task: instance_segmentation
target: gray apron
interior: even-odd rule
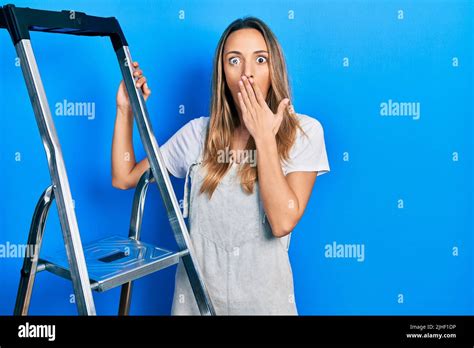
[[[292,271],[288,257],[289,235],[282,238],[274,238],[259,196],[258,182],[252,195],[247,194],[241,189],[238,173],[239,164],[233,164],[219,184],[209,201],[207,193],[198,194],[205,176],[201,158],[189,167],[185,182],[183,215],[187,217],[189,213],[190,236],[203,277],[217,315],[297,315],[294,292]],[[184,266],[181,259],[176,271],[174,295],[171,315],[200,315]],[[189,177],[191,177],[191,194],[188,188]]]

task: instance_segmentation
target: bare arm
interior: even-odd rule
[[[317,176],[317,172],[294,172],[285,177],[282,170],[276,140],[276,136],[284,116],[283,112],[288,103],[284,103],[286,98],[280,101],[276,114],[269,108],[259,87],[252,78],[248,79],[243,77],[239,83],[240,89],[238,96],[242,117],[248,130],[255,140],[257,152],[257,164],[259,188],[265,212],[268,217],[274,236],[281,237],[289,234],[298,223],[304,212]]]
[[[278,154],[276,140],[274,136],[269,136],[268,138],[258,139],[256,143],[259,161],[257,163],[258,167],[260,192],[262,199],[265,211],[268,217],[273,233],[276,237],[282,237],[292,232],[304,213],[317,177],[317,171],[309,172],[292,172],[285,177],[282,171]]]
[[[135,157],[133,146],[133,114],[125,86],[122,80],[117,93],[117,110],[112,145],[112,185],[117,188],[126,190],[136,186],[141,176],[150,166],[147,157],[137,163]],[[138,62],[133,62],[136,69],[134,75],[140,78],[136,81],[137,87],[142,89],[145,100],[147,100],[152,91],[147,86],[146,78],[142,75],[142,71],[138,67]]]

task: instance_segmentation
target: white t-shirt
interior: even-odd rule
[[[318,176],[330,171],[325,145],[323,128],[319,121],[306,115],[297,113],[300,124],[307,136],[303,135],[299,129],[297,130],[296,139],[290,151],[290,155],[288,161],[282,161],[282,170],[285,175],[297,171],[318,171]],[[190,121],[183,126],[164,144],[160,148],[166,167],[172,175],[178,178],[184,178],[190,165],[197,160],[203,148],[208,124],[210,117],[199,117]]]

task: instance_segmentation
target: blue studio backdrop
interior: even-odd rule
[[[117,17],[128,40],[133,59],[140,62],[153,93],[147,104],[159,145],[191,119],[208,115],[213,54],[223,30],[236,18],[251,15],[264,19],[277,36],[285,52],[296,111],[318,119],[323,126],[331,172],[318,178],[304,215],[293,233],[289,252],[294,275],[296,302],[300,315],[353,315],[449,315],[473,314],[473,124],[473,32],[474,2],[468,0],[436,1],[315,1],[127,1],[15,1],[15,6],[54,10],[75,10],[98,16]],[[63,151],[83,244],[113,234],[127,235],[134,190],[119,190],[111,186],[111,147],[115,115],[115,93],[122,77],[109,39],[32,32],[31,39]],[[12,315],[23,259],[11,249],[26,244],[33,209],[41,193],[50,183],[47,161],[16,53],[6,29],[0,32],[0,179],[0,315]],[[131,315],[166,315],[170,313],[176,265],[134,282]],[[46,272],[40,272],[34,285],[30,314],[77,314],[71,282]],[[176,247],[157,187],[152,185],[148,193],[141,239],[168,248]],[[49,254],[64,246],[55,204],[48,217],[42,251]],[[98,314],[117,314],[120,288],[94,295]],[[87,114],[62,117],[59,106],[69,102],[88,103]],[[134,139],[137,161],[146,156],[135,128]],[[171,178],[178,198],[182,200],[184,180]]]

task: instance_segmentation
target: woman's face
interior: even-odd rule
[[[240,90],[238,82],[243,75],[249,77],[253,76],[255,82],[259,87],[265,99],[270,86],[269,64],[268,61],[269,55],[267,46],[263,36],[258,30],[251,28],[246,28],[235,31],[229,35],[224,46],[223,64],[226,82],[232,94],[236,106],[240,109],[238,94]]]

